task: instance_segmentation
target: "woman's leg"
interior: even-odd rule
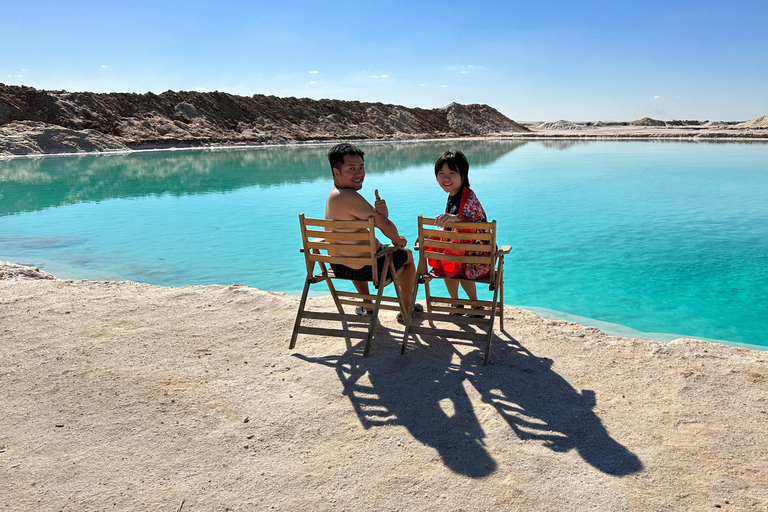
[[[477,300],[476,285],[474,281],[461,281],[462,287],[470,300]],[[484,314],[474,315],[469,314],[468,316],[475,318],[484,318],[485,316]],[[483,306],[475,306],[474,310],[475,309],[480,310],[484,310]]]
[[[461,281],[461,285],[463,289],[467,295],[470,300],[477,300],[477,295],[475,282],[471,281]],[[455,297],[452,295],[453,298],[457,298]]]
[[[450,297],[455,299],[458,298],[458,291],[459,281],[452,279],[445,279],[444,282]]]

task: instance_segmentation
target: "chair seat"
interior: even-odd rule
[[[354,281],[353,279],[345,277],[336,276],[332,268],[328,267],[327,269],[316,277],[320,280],[327,279],[335,279],[347,281]],[[382,281],[384,286],[385,287],[392,284],[393,280],[388,276],[386,281]],[[378,289],[381,283],[379,283],[374,285],[375,288]]]
[[[435,274],[433,270],[430,270],[427,274],[421,277],[423,279],[429,278],[430,279],[440,279],[442,280],[447,279],[451,279],[459,281],[470,281],[476,283],[489,285],[489,286],[493,285],[493,281],[488,277],[477,279],[471,279],[464,277],[452,277],[448,278]]]

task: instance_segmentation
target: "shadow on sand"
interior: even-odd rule
[[[462,356],[455,363],[456,344],[439,338],[431,338],[428,346],[422,341],[402,357],[396,348],[403,334],[378,327],[371,356],[362,358],[360,346],[348,344],[344,354],[316,358],[293,354],[300,359],[334,368],[361,423],[366,429],[383,425],[403,425],[419,442],[435,448],[446,466],[456,473],[472,477],[487,476],[496,470],[497,464],[484,442],[485,434],[472,406],[470,394],[479,394],[484,402],[493,406],[521,440],[537,440],[555,452],[565,452],[574,448],[587,463],[608,475],[623,476],[642,470],[643,465],[639,458],[610,436],[593,410],[596,402],[595,392],[588,390],[578,391],[551,369],[552,360],[535,356],[507,333],[495,336],[490,365],[483,367],[481,351],[476,350]]]

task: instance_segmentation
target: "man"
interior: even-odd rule
[[[406,246],[407,240],[400,235],[396,226],[388,218],[388,209],[384,200],[379,197],[378,190],[375,190],[375,208],[359,193],[365,177],[364,154],[359,148],[347,143],[335,145],[329,152],[328,157],[334,180],[334,186],[326,201],[325,218],[335,220],[367,220],[370,216],[374,216],[374,224],[397,248],[392,257],[396,269],[403,268],[399,281],[406,311],[410,310],[410,305],[416,271],[412,253]],[[368,293],[368,282],[372,277],[370,264],[358,269],[335,263],[332,267],[336,276],[352,279],[358,293]],[[372,310],[358,306],[356,314],[371,314]],[[397,321],[403,323],[402,314],[398,314]],[[379,261],[379,268],[383,263],[383,256]],[[422,310],[421,306],[417,304],[417,310]]]

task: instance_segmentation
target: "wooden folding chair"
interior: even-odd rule
[[[405,318],[405,307],[397,278],[400,272],[395,270],[392,255],[397,248],[385,245],[377,254],[377,242],[375,236],[373,215],[366,220],[344,221],[306,218],[302,212],[299,217],[307,275],[289,347],[293,349],[299,334],[306,334],[365,339],[364,355],[368,355],[374,329],[380,309],[399,310]],[[356,267],[372,265],[372,283],[378,290],[375,295],[338,290],[332,282],[338,278],[330,267],[331,263]],[[322,312],[305,310],[310,286],[325,281],[339,312]],[[325,328],[303,325],[303,320],[318,320],[341,322],[341,328]],[[372,314],[359,315],[345,313],[343,305],[360,306],[373,309]],[[395,285],[396,297],[383,296],[384,287],[391,283]],[[384,256],[383,268],[379,277],[378,258]],[[351,330],[349,324],[361,325],[365,330]],[[316,263],[320,270],[316,274]]]
[[[417,269],[417,282],[414,287],[412,301],[416,298],[420,283],[425,285],[427,308],[424,313],[410,312],[407,318],[401,353],[405,353],[409,336],[413,334],[423,334],[486,342],[484,365],[489,362],[494,323],[498,311],[500,326],[503,331],[503,270],[504,256],[510,252],[511,246],[496,247],[496,222],[449,222],[445,227],[473,231],[467,232],[446,231],[436,227],[434,219],[418,216],[418,243],[419,261]],[[471,280],[479,285],[487,284],[492,293],[492,300],[470,300],[433,296],[430,289],[430,282],[435,279],[457,279],[438,276],[429,267],[427,258],[450,262],[486,264],[490,266],[490,274],[484,279]],[[437,328],[435,322],[454,324],[454,329]]]

